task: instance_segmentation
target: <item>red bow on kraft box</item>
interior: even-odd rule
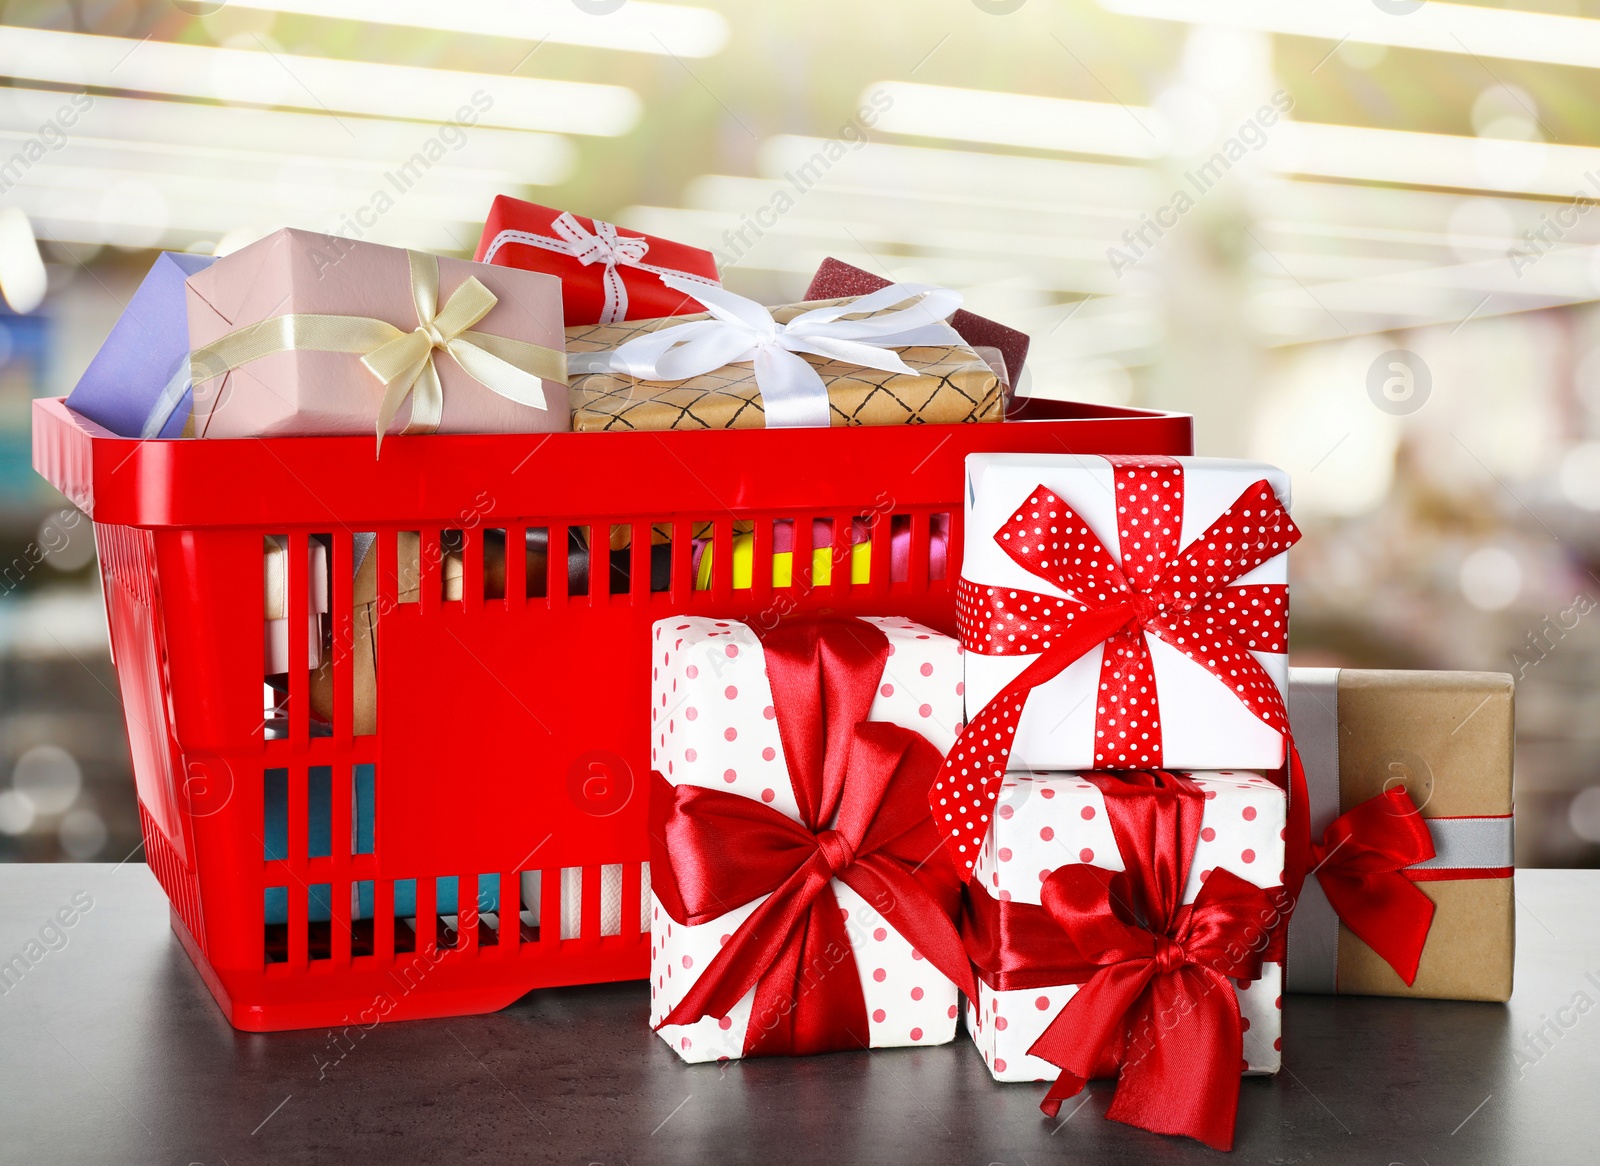
[[[1435,848],[1429,828],[1404,787],[1397,786],[1354,807],[1331,823],[1320,841],[1311,843],[1310,865],[1326,898],[1342,922],[1389,964],[1408,986],[1413,985],[1434,914],[1434,903],[1402,873],[1406,868],[1435,858]]]
[[[856,619],[790,621],[761,636],[777,725],[802,821],[796,821],[761,801],[716,789],[670,783],[654,773],[650,807],[652,888],[664,911],[679,925],[706,924],[767,896],[728,936],[695,983],[657,1026],[685,1025],[707,1017],[726,1018],[753,988],[754,998],[743,1047],[744,1056],[803,1054],[868,1047],[868,1019],[852,937],[831,886],[836,879],[857,893],[955,986],[971,992],[971,971],[957,929],[961,887],[928,814],[927,791],[941,756],[922,735],[892,723],[866,720],[891,650],[883,631]]]
[[[1219,866],[1209,871],[1192,903],[1182,903],[1207,804],[1204,790],[1179,773],[1084,774],[1100,790],[1125,871],[1113,871],[1085,864],[1060,866],[1044,879],[1040,905],[994,899],[975,883],[963,935],[986,981],[1003,990],[1070,984],[1081,985],[1028,1050],[1062,1070],[1040,1107],[1051,1117],[1092,1078],[1117,1076],[1118,1084],[1106,1117],[1160,1133],[1190,1136],[1223,1151],[1232,1147],[1243,1055],[1243,1026],[1235,984],[1260,978],[1264,962],[1282,960],[1280,918],[1288,900],[1282,887],[1261,888]]]
[[[1238,585],[1238,581],[1297,542],[1300,534],[1266,479],[1253,482],[1197,537],[1179,546],[1186,491],[1185,461],[1168,457],[1103,458],[1112,469],[1120,564],[1085,519],[1051,490],[1038,485],[992,536],[1008,560],[1071,598],[976,582],[966,576],[974,561],[972,539],[981,537],[969,515],[967,564],[958,583],[958,626],[967,657],[967,692],[973,696],[975,657],[1030,656],[1032,661],[974,715],[942,766],[930,804],[964,878],[969,876],[990,819],[1025,705],[1034,689],[1052,680],[1098,646],[1105,645],[1095,692],[1093,765],[1055,764],[1043,768],[1146,769],[1174,764],[1255,766],[1252,757],[1176,760],[1164,751],[1161,702],[1150,641],[1159,640],[1211,675],[1278,738],[1278,759],[1287,751],[1290,804],[1288,886],[1298,894],[1310,831],[1297,757],[1288,738],[1288,715],[1280,688],[1251,653],[1287,651],[1287,585]],[[1067,458],[1031,460],[1021,468],[1032,474],[1053,460],[1077,470],[1090,459]],[[976,455],[968,460],[969,479],[988,463]]]
[[[610,324],[627,319],[649,319],[703,311],[701,303],[663,285],[660,277],[671,273],[717,286],[719,279],[714,256],[708,251],[501,195],[494,200],[478,246],[475,261],[547,273],[561,277],[566,326]]]

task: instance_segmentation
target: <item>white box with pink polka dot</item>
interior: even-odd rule
[[[1040,905],[1042,880],[1058,867],[1081,862],[1112,870],[1125,869],[1098,788],[1074,773],[1013,773],[1004,781],[995,819],[975,866],[974,881],[996,900]],[[1204,818],[1181,902],[1192,903],[1211,870],[1220,867],[1261,888],[1276,887],[1282,882],[1286,804],[1284,792],[1260,774],[1234,771],[1186,774],[1206,793]],[[977,998],[967,1004],[967,1028],[995,1079],[1003,1081],[1055,1080],[1061,1070],[1027,1051],[1077,991],[1077,985],[998,991],[986,984],[980,968]],[[1271,1075],[1280,1067],[1282,983],[1282,963],[1267,961],[1260,978],[1235,988],[1243,1024],[1244,1072]]]
[[[802,817],[790,782],[760,640],[754,630],[739,621],[679,616],[656,622],[652,710],[652,768],[671,783],[726,791],[760,801],[798,822]],[[960,998],[955,986],[915,950],[864,898],[835,878],[830,885],[844,916],[865,1003],[871,1047],[937,1045],[954,1039]],[[906,618],[865,618],[887,637],[890,652],[868,719],[891,722],[921,733],[941,754],[948,751],[959,729],[963,710],[961,652],[958,642]],[[724,939],[755,911],[765,895],[700,926],[675,924],[654,894],[651,898],[651,1023],[654,1028],[678,1004],[718,952]],[[726,1017],[658,1028],[660,1034],[686,1062],[741,1058],[755,994],[752,989]]]
[[[1253,680],[1235,662],[1246,655],[1261,667],[1252,683],[1276,687],[1279,700],[1287,700],[1287,550],[1244,570],[1260,537],[1248,523],[1274,521],[1251,490],[1262,480],[1285,509],[1291,500],[1288,474],[1255,461],[1209,458],[1111,459],[1091,455],[972,454],[967,459],[963,584],[974,627],[992,607],[998,616],[976,633],[992,642],[970,645],[965,660],[967,719],[975,722],[983,708],[1038,658],[1039,644],[1065,631],[1064,608],[1046,611],[1028,595],[1109,604],[1127,599],[1151,621],[1132,634],[1147,657],[1136,664],[1138,678],[1120,710],[1108,698],[1103,645],[1097,645],[1027,693],[1016,727],[1009,769],[1063,771],[1148,767],[1273,769],[1284,763],[1284,724],[1267,724],[1234,690],[1236,680]],[[1037,574],[1012,556],[1026,531],[1007,524],[1032,501],[1044,497],[1041,486],[1067,508],[1042,528],[1046,538],[1065,540],[1072,554]],[[1197,540],[1237,504],[1239,544],[1219,538],[1208,552]],[[1191,596],[1204,601],[1193,623],[1166,634],[1155,629]],[[1112,570],[1076,575],[1093,557],[1084,544],[1103,546]],[[1181,573],[1175,566],[1194,553],[1208,566]]]

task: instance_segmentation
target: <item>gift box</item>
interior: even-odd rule
[[[192,399],[189,359],[190,347],[184,284],[187,278],[211,266],[213,257],[163,251],[156,260],[66,402],[69,407],[117,435],[132,438],[175,438],[181,436],[190,414]]]
[[[969,864],[983,833],[1004,770],[1278,768],[1286,759],[1287,549],[1300,535],[1287,514],[1288,478],[1275,467],[1247,461],[1185,457],[978,454],[967,457],[965,555],[957,596],[969,725],[947,759],[934,798],[957,859]]]
[[[475,261],[553,274],[562,280],[566,326],[615,323],[622,320],[657,318],[701,311],[699,302],[661,283],[662,275],[678,275],[715,285],[720,281],[712,252],[514,198],[502,194],[493,201],[475,256]]]
[[[956,924],[960,887],[927,813],[926,789],[961,716],[958,643],[904,618],[793,620],[761,633],[738,621],[681,616],[655,624],[652,715],[651,870],[651,1023],[685,1061],[942,1043],[954,1036],[960,987],[971,983]]]
[[[224,258],[188,280],[187,295],[196,436],[210,438],[320,434],[391,433],[545,432],[568,428],[560,282],[551,276],[485,265],[291,229],[279,231]]]
[[[957,309],[949,318],[950,325],[970,347],[987,357],[983,350],[989,349],[999,353],[1003,367],[1002,375],[1008,388],[1014,390],[1019,383],[1030,344],[1030,337],[1025,333],[977,315],[965,309]],[[889,280],[828,256],[822,261],[804,296],[806,302],[867,295],[888,286]]]
[[[1513,679],[1499,673],[1296,668],[1290,671],[1290,714],[1309,789],[1313,877],[1306,879],[1291,926],[1288,986],[1291,991],[1505,1001],[1512,993],[1514,944],[1513,819]]]
[[[1011,773],[1004,781],[995,818],[978,857],[962,931],[975,964],[976,994],[967,1005],[967,1029],[997,1081],[1057,1081],[1046,1102],[1049,1113],[1091,1077],[1121,1077],[1109,1115],[1162,1132],[1190,1134],[1222,1149],[1231,1137],[1239,1074],[1274,1074],[1280,1065],[1284,831],[1286,804],[1283,792],[1260,774],[1225,771],[1208,773]],[[1196,1114],[1207,1115],[1198,1126],[1185,1123]]]
[[[265,642],[266,675],[278,675],[288,672],[289,648],[287,585],[287,540],[281,536],[268,536],[264,542]],[[308,544],[308,593],[306,634],[309,667],[316,668],[322,663],[323,619],[331,611],[326,546],[314,540]]]
[[[1001,421],[1005,406],[1002,380],[946,322],[961,298],[946,289],[894,285],[865,297],[767,308],[723,290],[666,277],[664,282],[707,304],[709,314],[567,329],[574,430],[580,431],[808,427]]]

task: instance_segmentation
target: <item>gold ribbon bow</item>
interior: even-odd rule
[[[385,388],[376,423],[378,450],[390,422],[409,395],[413,403],[403,434],[435,432],[442,418],[443,394],[434,354],[444,350],[473,379],[508,400],[542,410],[548,408],[541,380],[567,381],[565,352],[470,329],[497,304],[497,297],[475,277],[468,277],[440,308],[438,261],[433,255],[408,250],[411,289],[419,323],[410,333],[373,317],[301,313],[275,317],[241,328],[191,353],[193,383],[200,384],[267,355],[292,350],[314,350],[355,354]]]

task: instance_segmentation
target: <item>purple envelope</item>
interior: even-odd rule
[[[190,414],[192,403],[185,280],[215,262],[211,256],[163,252],[159,256],[66,402],[70,408],[116,434],[131,438],[179,437]]]

